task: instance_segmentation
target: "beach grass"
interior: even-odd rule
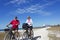
[[[0,32],[0,40],[3,40],[5,33],[4,32]]]
[[[48,30],[55,31],[53,30],[60,31],[60,26],[55,26],[57,27],[53,27],[46,29]]]
[[[49,40],[53,39],[51,40],[60,40],[60,37],[56,37],[56,35],[54,34],[49,34],[51,33],[48,34]],[[53,32],[56,31],[60,31],[60,26],[53,26],[53,27],[46,29]]]

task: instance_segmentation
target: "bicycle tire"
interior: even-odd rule
[[[22,40],[27,39],[28,39],[28,36],[26,32],[24,32],[22,36]]]
[[[31,36],[31,40],[34,36],[34,33],[32,29]]]
[[[10,37],[9,32],[5,35],[4,40],[11,40]]]
[[[27,33],[25,31],[22,36],[22,40],[28,39],[26,40],[31,39],[32,40],[33,36],[34,38],[34,33],[32,29],[32,32],[30,33],[32,33],[30,37],[31,38],[29,38]]]
[[[18,40],[22,40],[22,36],[20,35],[22,35],[19,31],[18,33],[18,38],[15,34],[15,39]]]

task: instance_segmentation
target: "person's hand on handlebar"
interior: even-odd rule
[[[10,24],[9,24],[5,27],[9,27]]]
[[[5,26],[8,27],[10,25]]]

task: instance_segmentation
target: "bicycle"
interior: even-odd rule
[[[14,32],[11,28],[7,27],[9,28],[4,31],[7,31],[5,36],[4,39],[4,40],[22,40],[22,36],[19,35],[22,35],[18,32],[19,33],[17,37],[17,34],[14,35],[15,38],[13,39],[13,36]]]
[[[22,36],[22,38],[23,40],[26,39],[26,40],[31,39],[32,40],[33,36],[34,38],[34,34],[33,30],[31,30],[31,29],[26,27],[25,23],[23,26],[27,28],[23,28],[24,29],[23,32],[24,32]],[[31,31],[31,35],[30,32],[30,30]],[[26,31],[26,29],[27,29],[27,30]]]

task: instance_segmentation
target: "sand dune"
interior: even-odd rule
[[[38,37],[37,40],[49,40],[48,35],[48,30],[46,30],[50,27],[45,27],[47,28],[38,29],[34,31],[34,37]],[[41,35],[41,39],[40,37]]]

